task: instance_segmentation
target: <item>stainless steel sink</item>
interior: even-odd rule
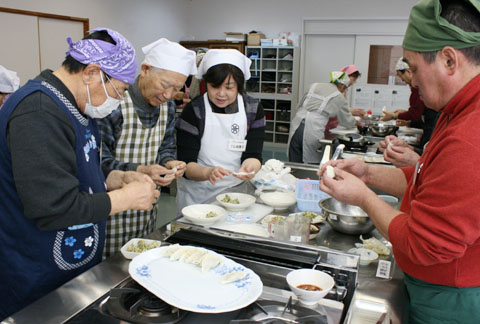
[[[391,324],[391,312],[389,306],[381,300],[372,299],[361,299],[354,296],[345,320],[345,324]]]

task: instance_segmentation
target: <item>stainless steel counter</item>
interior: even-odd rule
[[[112,288],[116,286],[128,277],[128,268],[129,260],[124,259],[122,255],[119,253],[110,258],[74,279],[5,320],[1,323],[19,324],[24,323],[36,323],[40,321],[44,324],[50,324],[66,323],[78,313],[103,296]],[[359,266],[358,285],[350,308],[360,301],[376,306],[383,306],[388,312],[392,323],[401,323],[404,299],[403,273],[396,265],[392,256],[385,259],[391,262],[391,275],[384,279],[376,276],[378,261],[367,266]],[[308,243],[346,252],[354,247],[354,243],[360,242],[359,236],[342,234],[333,230],[328,223],[323,223],[320,227],[320,232],[316,239]],[[295,174],[296,168],[293,173],[298,177],[308,177],[315,178],[316,167],[306,167],[302,165],[302,169]],[[161,240],[165,237],[165,227],[151,234],[149,238]],[[375,230],[366,236],[366,238],[374,236],[380,239],[383,237]],[[347,323],[351,319],[347,315]]]

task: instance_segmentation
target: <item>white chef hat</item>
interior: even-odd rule
[[[197,72],[195,52],[187,49],[176,42],[172,42],[164,38],[162,38],[142,48],[143,53],[146,55],[143,63],[146,63],[154,67],[180,73],[186,76],[193,75]]]
[[[9,70],[0,65],[0,93],[12,93],[14,92],[18,89],[20,84],[20,80],[16,72],[12,71]]]
[[[204,56],[200,64],[196,77],[198,79],[202,79],[204,74],[213,66],[221,64],[230,64],[235,66],[241,70],[245,76],[245,80],[250,79],[250,66],[252,61],[236,49],[210,49]]]
[[[400,57],[396,64],[395,69],[396,71],[400,71],[408,69],[409,67],[408,63],[407,63],[403,61],[403,57]]]

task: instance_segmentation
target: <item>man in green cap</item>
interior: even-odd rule
[[[378,229],[392,244],[396,262],[404,272],[407,291],[409,313],[403,316],[403,323],[480,323],[480,173],[477,168],[480,163],[480,148],[478,144],[480,132],[480,3],[476,0],[421,0],[412,8],[409,22],[403,44],[404,56],[412,71],[412,86],[419,89],[420,96],[427,106],[441,114],[429,143],[415,166],[394,169],[366,164],[356,159],[351,159],[329,162],[319,172],[320,177],[328,164],[335,167],[336,178],[322,177],[321,189],[340,201],[359,206],[368,214]],[[395,210],[379,198],[367,185],[377,188],[402,198],[401,210]]]

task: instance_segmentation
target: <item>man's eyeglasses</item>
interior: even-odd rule
[[[118,97],[115,99],[117,99],[121,100],[123,97],[114,85],[112,81],[108,75],[106,73],[105,76],[108,82],[112,87],[116,93]]]

